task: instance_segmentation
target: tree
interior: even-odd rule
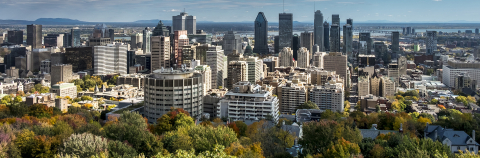
[[[360,148],[357,144],[349,142],[342,138],[335,142],[335,144],[330,145],[330,146],[327,150],[322,156],[324,157],[331,158],[347,158],[355,156],[353,155],[358,155],[360,152]]]
[[[128,145],[119,141],[114,141],[110,140],[109,142],[108,140],[108,150],[109,156],[114,157],[126,157],[124,158],[131,157],[136,157],[137,155],[137,153],[135,149]]]
[[[5,104],[6,105],[12,103],[12,97],[9,95],[4,96],[1,100],[0,99],[1,104]]]
[[[309,101],[307,102],[306,102],[303,104],[297,107],[297,109],[319,109],[317,105],[314,103],[310,101]]]
[[[432,99],[430,102],[430,104],[437,104],[439,101],[436,99]]]
[[[39,118],[47,117],[48,118],[52,116],[53,114],[53,108],[49,107],[45,105],[39,104],[34,104],[29,107],[29,112],[27,113],[31,116],[33,116]]]
[[[246,131],[248,127],[247,126],[243,121],[235,121],[236,126],[239,128],[240,132],[240,134],[239,132],[240,136],[246,136]]]
[[[60,147],[60,152],[66,154],[73,155],[81,157],[90,157],[95,155],[100,152],[106,151],[108,148],[108,141],[105,139],[94,135],[89,133],[85,133],[83,134],[74,134],[67,138],[63,143],[61,149]]]
[[[166,132],[170,131],[175,130],[182,126],[193,126],[194,122],[193,118],[190,117],[189,113],[184,110],[179,108],[171,111],[164,115],[158,119],[157,120],[157,124],[154,128],[155,134],[156,132],[159,136]]]

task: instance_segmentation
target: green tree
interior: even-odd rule
[[[81,157],[90,157],[95,155],[100,152],[107,150],[108,146],[108,140],[104,139],[101,137],[88,133],[83,133],[85,134],[74,134],[67,138],[63,143],[61,149],[60,147],[60,152],[66,154],[73,155]]]
[[[310,101],[309,101],[307,102],[306,102],[303,104],[297,107],[297,109],[319,109],[317,105],[314,103]]]
[[[5,104],[6,105],[12,103],[12,96],[8,95],[5,96],[0,100],[1,104]]]
[[[18,96],[17,96],[13,99],[13,103],[19,103],[23,101],[22,97]]]
[[[178,129],[179,127],[186,126],[193,126],[195,122],[194,122],[193,118],[190,117],[189,113],[184,110],[179,108],[180,109],[175,109],[169,112],[161,117],[157,120],[157,124],[154,128],[155,134],[156,132],[159,136],[166,132]]]
[[[132,158],[138,156],[138,155],[135,149],[128,145],[119,141],[115,141],[111,140],[109,141],[108,142],[108,150],[109,156],[113,157],[117,157]]]

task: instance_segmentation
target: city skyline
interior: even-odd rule
[[[229,0],[200,0],[196,1],[186,0],[178,0],[165,2],[161,1],[144,0],[134,1],[119,0],[111,4],[112,0],[89,0],[80,2],[45,0],[38,1],[28,0],[16,1],[8,0],[0,3],[9,6],[0,11],[1,15],[10,15],[1,19],[30,20],[34,20],[40,18],[68,18],[91,22],[131,22],[139,20],[147,20],[154,19],[171,20],[172,16],[177,15],[185,9],[189,14],[197,17],[198,21],[229,22],[241,22],[252,21],[256,16],[258,12],[264,12],[266,17],[273,22],[278,22],[278,13],[282,13],[283,4],[282,1],[269,0],[258,1],[248,0],[240,2]],[[314,16],[314,10],[321,10],[325,17],[332,14],[339,14],[341,19],[353,18],[357,23],[373,21],[406,22],[473,22],[476,17],[475,8],[480,1],[472,1],[467,5],[451,0],[422,0],[420,1],[408,0],[400,2],[402,3],[377,0],[303,0],[299,1],[285,0],[285,13],[294,13],[293,20],[301,22],[313,22]],[[444,12],[451,8],[463,8],[454,12]],[[222,11],[222,16],[217,16],[216,11]],[[325,18],[328,22],[332,18]],[[147,7],[149,6],[162,6],[160,7]],[[460,17],[464,19],[457,19]]]

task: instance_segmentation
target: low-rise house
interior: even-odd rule
[[[428,138],[433,140],[435,141],[439,141],[448,146],[453,153],[459,153],[460,149],[464,152],[467,150],[476,154],[478,154],[478,148],[480,145],[475,140],[475,132],[473,129],[472,133],[472,137],[467,134],[466,132],[462,131],[455,131],[451,129],[444,128],[438,125],[428,125],[428,123],[424,131],[424,138]]]

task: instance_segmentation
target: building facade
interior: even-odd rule
[[[314,15],[314,43],[319,46],[320,50],[320,51],[324,51],[324,44],[323,40],[324,38],[323,17],[324,19],[322,12],[319,10],[317,10]],[[311,53],[315,53],[317,52],[313,52]]]
[[[301,68],[308,68],[310,65],[310,55],[311,55],[309,51],[305,47],[301,47],[297,52],[298,52],[297,66]]]
[[[232,89],[234,84],[241,81],[248,81],[248,63],[244,61],[230,61],[228,67],[227,87],[228,89]]]
[[[254,53],[261,54],[269,54],[268,41],[268,22],[263,12],[259,12],[256,18],[254,23],[255,25],[255,44],[253,50]]]
[[[224,79],[226,76],[224,77],[224,72],[227,71],[224,67],[224,56],[225,58],[224,52],[221,48],[221,46],[212,46],[208,48],[207,54],[206,65],[210,65],[212,73],[211,74],[211,78],[212,78],[211,82],[211,86],[214,90],[215,89],[219,88],[220,86],[224,87]],[[209,81],[204,81],[207,82]]]
[[[55,84],[59,82],[70,82],[70,81],[72,78],[72,73],[73,75],[72,69],[72,65],[62,64],[58,64],[56,65],[51,65],[51,84]]]
[[[311,90],[310,91],[309,96],[309,100],[316,104],[319,108],[321,110],[330,110],[334,112],[343,112],[344,110],[344,91],[343,84],[341,83],[340,83],[331,82],[327,83],[323,86],[316,86]]]
[[[279,16],[279,50],[283,50],[286,47],[292,48],[293,46],[293,14],[291,13],[280,13]]]
[[[42,25],[39,25],[33,24],[31,25],[27,25],[27,45],[31,45],[33,50],[34,49],[42,48],[42,35],[43,37],[42,30]]]
[[[289,47],[284,47],[280,53],[279,56],[279,66],[290,67],[290,66],[294,66],[293,59],[293,50]]]
[[[127,52],[128,48],[127,45],[124,45],[120,43],[115,43],[117,44],[109,44],[105,46],[95,46],[94,49],[94,74],[100,75],[101,74],[112,74],[116,73],[121,74],[128,74],[127,69]]]
[[[55,93],[57,96],[64,97],[69,96],[71,98],[76,98],[77,96],[77,87],[73,84],[75,83],[59,83],[61,84],[56,84],[52,85],[51,92],[51,93]]]
[[[152,49],[151,56],[151,66],[153,71],[163,68],[168,68],[171,66],[170,63],[170,37],[164,36],[152,36],[151,39],[151,45]]]
[[[206,95],[208,90],[212,89],[210,80],[211,81],[212,80],[211,76],[212,70],[211,72],[210,66],[206,65],[198,65],[200,66],[196,66],[195,69],[196,72],[201,74],[202,75],[203,87],[203,94]]]
[[[189,15],[189,14],[185,12],[181,12],[180,15],[174,16],[172,18],[172,31],[182,30],[186,30],[187,32],[187,34],[196,34],[196,16]]]
[[[234,49],[237,53],[243,54],[242,43],[242,39],[239,34],[234,34],[236,33],[232,31],[228,31],[228,33],[224,35],[223,43],[222,47],[224,50],[225,55],[229,55],[229,54],[233,53]]]

